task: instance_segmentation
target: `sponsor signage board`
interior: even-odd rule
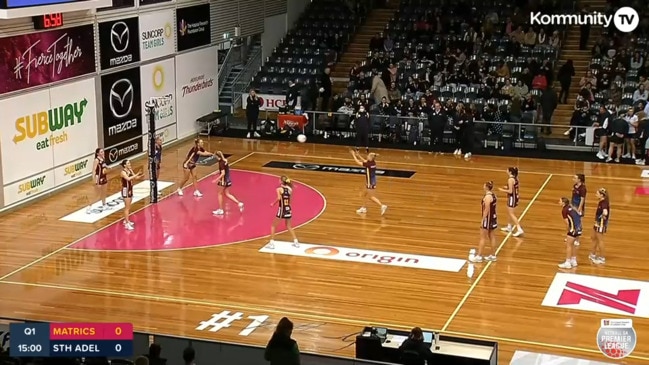
[[[258,94],[257,95],[260,100],[260,110],[271,111],[278,111],[280,107],[284,107],[286,104],[286,96],[284,95]],[[242,93],[241,99],[242,101],[242,108],[246,110],[247,104],[247,99],[249,95],[248,93]],[[298,97],[297,103],[298,109],[301,104],[301,99],[302,98]]]
[[[365,168],[358,166],[345,166],[335,165],[319,164],[303,163],[279,161],[271,161],[262,166],[268,168],[287,169],[318,172],[339,173],[365,175]],[[399,170],[377,169],[375,174],[378,176],[401,178],[410,178],[416,173],[413,171]]]
[[[4,38],[0,38],[0,47],[3,51],[0,55],[0,94],[8,93],[48,84],[96,72],[94,34],[94,25],[85,25],[71,28],[64,28],[41,32],[33,32]]]
[[[139,41],[141,61],[151,60],[168,56],[173,55],[175,51],[175,41],[176,33],[174,17],[174,10],[165,10],[141,14],[139,17]]]
[[[209,45],[211,41],[210,12],[210,4],[204,4],[193,6],[176,9],[176,18],[178,23],[177,28],[177,45],[178,51],[184,51],[203,46]]]
[[[176,129],[176,104],[175,59],[171,58],[165,60],[141,66],[140,68],[141,102],[144,113],[141,133],[143,134],[143,149],[148,151],[148,140],[147,135],[149,131],[149,120],[146,114],[147,109],[145,104],[153,97],[164,97],[164,100],[160,99],[158,105],[155,109],[155,125],[157,134],[165,133],[165,142],[172,142],[177,136],[177,131],[170,132],[171,129]]]
[[[140,61],[140,51],[138,35],[139,35],[139,21],[136,16],[131,18],[121,19],[107,22],[99,23],[100,66],[102,70],[107,70],[116,67],[128,65]]]

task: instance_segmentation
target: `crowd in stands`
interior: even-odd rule
[[[613,27],[603,29],[602,36],[592,48],[592,60],[588,71],[580,77],[579,85],[580,89],[574,107],[574,113],[570,123],[573,127],[566,131],[566,135],[575,140],[585,136],[584,129],[577,130],[577,126],[584,127],[593,126],[595,137],[599,139],[597,157],[602,160],[619,162],[623,159],[634,160],[635,164],[644,165],[647,160],[647,136],[649,136],[649,90],[649,55],[649,21],[646,15],[649,8],[646,3],[635,2],[627,5],[633,6],[641,13],[639,26],[633,33],[621,33]],[[575,75],[572,63],[569,61],[559,69],[558,78],[562,80],[562,101],[566,103],[567,93],[563,91],[569,89],[571,76]],[[611,15],[623,4],[619,2],[610,2],[606,12]]]
[[[6,351],[0,348],[0,365],[167,365],[167,359],[161,356],[162,349],[160,345],[154,343],[150,345],[148,354],[138,356],[134,361],[123,359],[91,358],[63,358],[59,357],[41,358],[11,358],[8,348]],[[183,361],[185,365],[195,365],[195,359],[196,355],[195,350],[191,347],[186,347],[182,354]]]
[[[365,62],[355,65],[349,72],[350,81],[346,93],[334,96],[331,107],[335,111],[351,114],[361,108],[383,115],[442,120],[434,116],[435,103],[439,103],[446,118],[452,130],[457,144],[456,154],[471,155],[462,148],[463,135],[473,132],[473,120],[484,119],[498,122],[511,121],[534,122],[539,116],[537,112],[540,103],[545,121],[549,122],[556,105],[556,93],[547,85],[552,85],[554,64],[562,37],[562,30],[544,26],[529,26],[529,11],[540,11],[546,14],[565,12],[563,2],[548,0],[536,2],[521,1],[505,4],[493,1],[473,1],[443,2],[441,6],[431,6],[424,0],[403,0],[399,11],[383,32],[371,40],[369,57]],[[431,126],[431,145],[442,143],[434,132],[441,126]],[[502,133],[501,124],[491,124],[485,133]]]

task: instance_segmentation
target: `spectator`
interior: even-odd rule
[[[287,317],[282,317],[279,322],[276,329],[266,347],[264,355],[264,359],[270,362],[270,365],[300,365],[300,352],[296,341],[291,338],[291,336],[293,329],[293,324]]]
[[[144,356],[139,356],[141,357],[137,357],[134,362],[134,365],[150,365],[150,362],[148,358]]]
[[[559,49],[561,45],[561,41],[560,36],[558,31],[554,31],[551,38],[550,37],[549,44],[550,46],[556,49]]]
[[[630,68],[634,70],[638,70],[642,67],[644,63],[644,59],[643,58],[639,52],[635,52],[633,57],[630,61]]]
[[[622,155],[624,144],[624,138],[628,131],[628,124],[624,119],[620,118],[614,118],[611,124],[611,134],[609,138],[609,146],[608,157],[606,158],[606,162],[614,161],[618,163],[620,162],[620,158]]]
[[[634,92],[633,96],[633,100],[634,102],[641,101],[647,101],[649,98],[649,93],[645,88],[643,84],[638,85],[638,89]]]
[[[323,111],[329,111],[329,106],[330,100],[332,93],[332,82],[330,74],[330,68],[326,67],[321,75],[319,80],[320,90],[320,95],[322,98],[322,107]]]
[[[540,90],[544,90],[546,89],[548,85],[548,81],[545,75],[542,71],[538,71],[532,82],[532,88],[535,89]]]
[[[636,134],[639,123],[638,117],[635,114],[633,108],[628,108],[627,114],[624,118],[628,125],[628,129],[627,133],[625,137],[626,153],[621,158],[631,158],[635,160],[637,159],[636,152],[636,146],[637,138]]]
[[[391,52],[392,51],[394,47],[394,43],[392,39],[388,36],[387,35],[383,43],[383,50],[387,52]]]
[[[375,103],[378,104],[384,98],[388,98],[389,100],[393,100],[389,96],[388,91],[382,79],[378,75],[373,77],[372,81],[372,85],[370,91],[370,93],[374,99]]]
[[[255,90],[251,89],[247,98],[246,111],[246,116],[248,124],[247,129],[248,129],[247,138],[251,138],[253,136],[259,138],[260,136],[257,131],[257,126],[259,118],[259,114],[261,105],[261,100],[256,94]],[[150,345],[154,346],[155,344]]]
[[[375,51],[377,51],[382,50],[384,41],[381,34],[379,33],[374,36],[370,41],[370,50]]]
[[[183,354],[183,358],[185,365],[195,365],[195,351],[192,347],[188,347],[184,349]]]
[[[411,331],[407,339],[403,342],[399,348],[400,356],[400,362],[403,364],[425,364],[423,363],[434,364],[434,358],[429,345],[424,343],[423,331],[419,327],[415,327]]]
[[[569,95],[569,91],[573,76],[575,76],[575,71],[572,60],[567,60],[566,62],[560,69],[557,76],[557,80],[559,81],[561,88],[559,96],[560,103],[566,104]]]
[[[590,26],[591,25],[586,22],[580,26],[580,50],[584,50],[587,49],[588,39],[589,41],[590,30]],[[590,10],[589,9],[588,5],[586,5],[581,9],[581,14],[582,16],[589,15]]]
[[[540,45],[546,45],[548,41],[547,36],[543,28],[541,28],[537,36],[536,43]]]
[[[516,86],[513,87],[512,96],[514,98],[522,98],[529,93],[529,89],[528,89],[527,85],[524,84],[522,80],[518,79]]]
[[[148,365],[166,365],[167,361],[167,359],[161,357],[161,350],[162,352],[161,345],[153,343],[155,344],[151,344],[149,348],[149,352],[147,356],[148,359]]]
[[[579,86],[583,88],[586,84],[590,83],[592,85],[596,85],[597,83],[597,79],[592,73],[592,71],[588,70],[584,76],[580,79]]]
[[[542,123],[548,125],[552,124],[552,117],[553,113],[557,106],[558,102],[558,98],[556,92],[552,88],[548,88],[543,91],[541,97],[541,101]],[[545,131],[546,135],[551,135],[551,127],[541,127],[541,132]]]
[[[447,116],[441,105],[439,101],[435,101],[433,110],[428,116],[428,120],[429,128],[431,132],[431,146],[432,152],[437,154],[443,152],[442,146],[443,142],[444,134],[444,128],[447,123]]]
[[[606,159],[608,157],[607,150],[608,135],[610,134],[610,124],[612,117],[611,113],[607,110],[605,106],[600,106],[600,108],[597,122],[592,126],[596,127],[594,133],[595,137],[599,137],[599,150],[597,154],[597,157],[602,160]]]
[[[399,89],[397,87],[395,82],[392,82],[389,90],[388,91],[388,100],[392,101],[396,101],[401,99],[401,93]]]
[[[534,47],[536,44],[537,39],[537,35],[534,31],[532,27],[529,27],[528,31],[525,33],[524,38],[524,44],[529,47]]]

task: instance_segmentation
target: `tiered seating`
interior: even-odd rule
[[[530,19],[515,14],[529,14],[528,10],[520,10],[510,3],[492,0],[452,3],[440,6],[437,0],[403,0],[397,16],[385,27],[384,36],[390,38],[393,44],[392,49],[375,50],[369,53],[367,61],[362,64],[359,70],[352,71],[352,81],[348,90],[352,98],[357,99],[363,93],[367,99],[372,100],[367,87],[359,87],[359,83],[367,86],[368,82],[358,82],[356,77],[360,71],[364,78],[381,75],[390,95],[401,95],[401,101],[424,95],[429,91],[428,95],[443,102],[456,102],[472,103],[479,107],[488,104],[497,105],[509,110],[515,95],[517,81],[521,80],[534,96],[540,96],[542,86],[532,85],[533,77],[540,73],[546,77],[546,85],[553,78],[552,72],[557,55],[557,48],[551,45],[554,29],[547,27],[534,27],[537,33],[542,29],[546,35],[544,44],[538,44],[538,35],[536,44],[522,45],[515,42],[512,35],[505,34],[507,22],[514,18],[522,23],[512,25],[514,30],[521,25],[526,32],[529,27],[524,22]],[[396,90],[391,90],[390,79],[387,69],[391,63],[397,66]],[[545,7],[541,12],[548,13],[566,11],[558,8]],[[473,37],[471,29],[477,32],[477,40],[472,42]],[[390,100],[393,104],[399,100]],[[556,37],[561,38],[558,31]]]
[[[288,86],[288,82],[292,80],[303,85],[315,85],[316,77],[321,74],[326,66],[335,60],[336,54],[342,50],[355,30],[361,20],[360,16],[356,16],[342,1],[332,0],[316,0],[310,5],[298,24],[281,42],[254,78],[252,84],[261,94],[284,94]]]

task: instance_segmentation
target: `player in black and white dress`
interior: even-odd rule
[[[524,232],[521,226],[515,210],[519,203],[520,198],[519,189],[518,168],[514,167],[509,167],[507,171],[508,175],[508,182],[506,187],[498,189],[507,194],[507,204],[509,220],[508,225],[500,230],[506,232],[513,232],[511,236],[518,237],[524,234]]]
[[[274,220],[271,227],[270,241],[266,247],[272,249],[274,248],[274,240],[276,228],[280,221],[284,220],[288,231],[292,235],[294,243],[293,244],[294,247],[299,247],[299,243],[291,224],[292,214],[291,200],[293,192],[292,181],[286,176],[282,176],[280,180],[280,187],[276,188],[277,199],[270,205],[273,206],[278,205],[278,209]]]

